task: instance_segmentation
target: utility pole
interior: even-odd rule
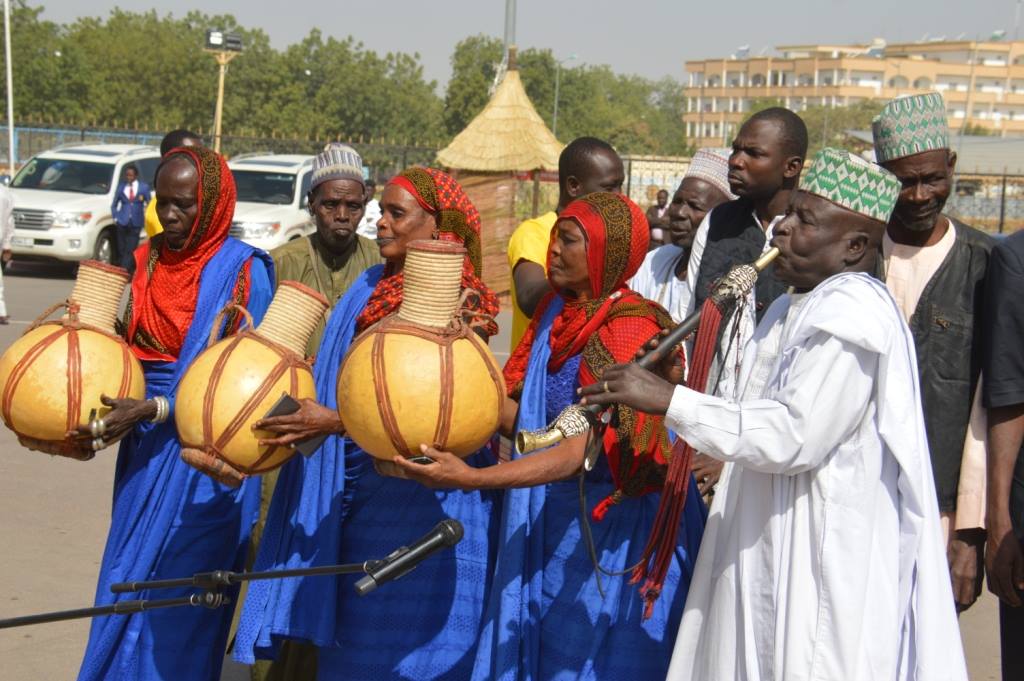
[[[240,35],[211,30],[207,32],[205,51],[213,54],[219,67],[218,87],[214,119],[214,141],[213,148],[215,152],[220,153],[221,147],[221,138],[225,77],[228,63],[242,52],[243,47]]]
[[[505,22],[504,33],[504,62],[507,66],[510,46],[516,45],[516,0],[506,0]]]
[[[4,0],[4,19],[5,53],[7,104],[8,144],[9,175],[12,180],[15,173],[16,156],[14,138],[15,140],[14,125],[12,59],[10,24],[10,0]]]

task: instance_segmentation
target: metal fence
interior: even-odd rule
[[[15,125],[14,150],[15,167],[19,166],[36,154],[62,146],[111,143],[158,146],[164,133],[152,131],[57,125]],[[389,178],[410,165],[434,163],[437,147],[361,140],[347,140],[362,156],[371,176],[379,181]],[[222,151],[229,157],[244,153],[267,153],[312,155],[320,151],[329,140],[299,138],[222,135]],[[0,161],[6,169],[9,155],[7,125],[0,125]]]
[[[957,179],[955,190],[945,207],[948,213],[975,227],[991,232],[1012,232],[1024,227],[1024,175],[1000,174],[961,174]],[[15,126],[15,166],[20,165],[34,155],[63,145],[111,143],[158,145],[163,133],[153,131],[62,125],[34,125]],[[675,192],[689,165],[689,157],[628,156],[623,157],[626,173],[625,193],[644,208],[654,203],[658,189]],[[428,165],[436,160],[437,147],[376,141],[348,140],[360,152],[372,178],[382,182],[410,165]],[[321,150],[328,140],[299,138],[223,135],[221,148],[228,157],[244,153],[287,153],[312,155]],[[557,200],[557,185],[553,182],[542,182],[541,187],[540,213],[552,207]],[[517,216],[526,218],[533,201],[527,200],[530,187],[523,187]],[[0,123],[0,163],[7,166],[7,127]]]
[[[1024,176],[1004,174],[965,174],[957,177],[954,193],[947,202],[946,212],[951,215],[974,227],[995,233],[1013,232],[1024,227]]]

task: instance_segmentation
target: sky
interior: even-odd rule
[[[1020,0],[979,0],[955,3],[950,0],[675,0],[518,0],[516,41],[520,48],[551,48],[558,59],[578,55],[570,64],[607,64],[619,73],[633,73],[654,79],[669,76],[683,80],[686,60],[726,57],[740,46],[749,45],[752,56],[784,44],[869,42],[879,37],[891,42],[910,42],[927,37],[986,37],[999,28],[1012,35]],[[232,14],[245,27],[264,29],[277,49],[298,41],[316,27],[325,35],[341,38],[351,35],[378,52],[399,51],[420,53],[426,76],[443,86],[450,75],[450,55],[455,44],[464,37],[477,34],[504,36],[505,0],[387,0],[383,2],[345,0],[292,2],[260,0],[178,0],[172,4],[141,0],[28,0],[28,5],[45,7],[44,18],[66,24],[81,16],[105,16],[116,6],[128,11],[149,11],[180,16],[194,8],[209,14]]]

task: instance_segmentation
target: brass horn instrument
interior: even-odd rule
[[[567,406],[548,427],[542,430],[516,432],[516,448],[521,455],[552,446],[565,439],[584,434],[595,425],[603,408],[593,404],[584,406],[577,403]],[[717,282],[710,295],[710,299],[721,309],[745,296],[754,286],[759,275],[779,254],[779,248],[773,247],[752,263],[736,265]],[[697,309],[664,337],[656,348],[647,352],[641,357],[635,358],[634,362],[644,368],[651,369],[656,366],[677,346],[698,328],[701,316],[701,309]],[[588,459],[588,471],[594,463]]]

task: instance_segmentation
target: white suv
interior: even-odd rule
[[[12,179],[10,186],[13,198],[15,230],[12,240],[12,250],[16,258],[40,258],[76,261],[92,258],[105,262],[116,262],[114,226],[111,209],[114,193],[126,165],[131,163],[137,166],[140,179],[150,185],[160,158],[158,147],[122,144],[74,144],[56,148],[31,158]]]
[[[230,232],[231,236],[268,251],[287,242],[310,233],[315,230],[315,224],[307,209],[307,197],[311,180],[313,156],[297,155],[254,154],[237,156],[229,162],[237,187],[237,204]]]

